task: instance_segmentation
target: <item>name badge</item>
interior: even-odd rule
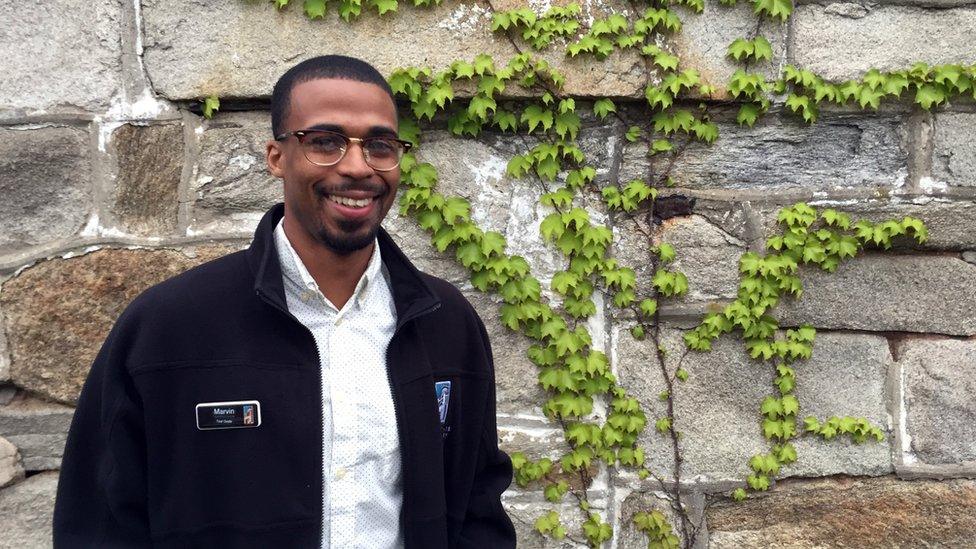
[[[196,405],[196,419],[198,429],[203,430],[243,428],[251,428],[261,426],[261,414],[259,401],[242,401],[220,402],[200,403]]]

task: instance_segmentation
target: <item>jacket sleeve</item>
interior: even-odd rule
[[[141,401],[126,367],[128,339],[124,334],[132,331],[127,320],[131,315],[123,313],[111,331],[96,357],[82,390],[69,432],[60,474],[53,521],[54,547],[59,548],[92,547],[146,547],[150,545],[146,493],[146,454]]]
[[[459,538],[459,547],[503,549],[516,546],[516,537],[514,527],[501,503],[501,495],[508,487],[512,480],[512,467],[510,458],[498,446],[494,369],[490,344],[484,325],[475,313],[491,371],[489,395],[484,417],[484,428],[481,439],[481,446],[472,490]]]

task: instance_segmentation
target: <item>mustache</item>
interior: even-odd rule
[[[385,184],[368,181],[348,181],[336,184],[319,184],[314,187],[315,192],[322,197],[324,197],[329,194],[334,194],[351,191],[363,192],[378,195],[387,193],[387,187]]]

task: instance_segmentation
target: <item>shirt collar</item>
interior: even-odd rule
[[[284,215],[277,224],[274,233],[275,241],[279,254],[283,275],[298,286],[314,292],[322,292],[295,250],[284,231]],[[381,254],[378,241],[374,239],[373,252],[365,270],[354,289],[353,296],[359,306],[363,306],[371,288],[375,286],[375,282],[383,273]]]

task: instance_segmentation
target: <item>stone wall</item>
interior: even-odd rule
[[[437,69],[484,51],[503,61],[515,51],[488,31],[491,12],[481,3],[448,3],[430,10],[407,7],[381,18],[371,12],[349,25],[334,16],[309,22],[295,5],[277,13],[269,2],[234,0],[65,0],[58,2],[0,0],[0,70],[0,405],[0,548],[49,546],[50,519],[62,449],[76,398],[95,353],[125,305],[143,289],[204,261],[246,247],[258,217],[283,194],[264,166],[263,149],[271,131],[266,99],[277,76],[297,61],[320,53],[345,53],[366,58],[386,73],[401,65],[426,65]],[[976,448],[976,147],[976,106],[961,101],[929,113],[901,104],[886,104],[877,112],[833,108],[811,127],[775,108],[751,130],[719,118],[720,138],[712,147],[692,145],[674,166],[675,193],[695,199],[690,215],[627,222],[601,211],[592,212],[615,230],[615,255],[649,279],[646,231],[674,246],[692,290],[663,308],[665,346],[678,350],[682,335],[709,306],[735,298],[738,258],[745,250],[759,251],[780,206],[803,200],[872,220],[917,216],[929,226],[930,241],[858,257],[832,274],[803,270],[804,299],[785,303],[776,312],[785,327],[809,322],[819,330],[812,359],[797,366],[801,415],[865,417],[885,430],[884,442],[861,444],[798,438],[799,461],[784,469],[771,492],[736,504],[725,496],[748,472],[748,456],[769,449],[759,427],[759,402],[772,391],[770,372],[751,361],[738,338],[722,338],[711,353],[689,355],[684,361],[691,378],[677,397],[676,420],[684,435],[684,491],[708,527],[700,547],[962,547],[976,545]],[[858,76],[871,67],[892,70],[920,61],[976,63],[976,8],[967,0],[880,0],[873,3],[801,2],[787,24],[762,23],[775,57],[759,68],[772,76],[788,61],[838,80]],[[525,143],[489,131],[474,141],[455,137],[434,125],[418,155],[439,168],[441,191],[469,199],[478,225],[507,235],[509,252],[525,256],[545,284],[565,259],[537,236],[544,215],[538,184],[505,176],[506,163]],[[497,298],[476,292],[453,257],[438,253],[414,222],[392,213],[385,225],[420,267],[458,284],[482,315],[491,335],[498,372],[498,422],[503,448],[557,458],[567,449],[559,428],[542,414],[543,391],[533,383],[535,368],[525,356],[528,340],[501,327]],[[723,58],[726,45],[757,24],[748,2],[730,9],[709,0],[702,16],[681,9],[685,29],[668,45],[721,91],[734,67]],[[567,74],[566,88],[586,110],[588,97],[612,96],[627,116],[639,116],[644,83],[655,77],[635,55],[615,53],[602,63],[566,59],[555,50],[543,54]],[[601,309],[590,324],[595,347],[611,356],[614,372],[653,417],[661,413],[655,351],[627,334],[632,321]],[[615,528],[615,548],[647,545],[630,521],[634,513],[662,503],[654,484],[627,473],[599,471],[589,495]],[[581,141],[601,184],[630,180],[659,168],[623,138],[626,125],[586,116]],[[550,507],[538,491],[513,488],[504,495],[524,547],[571,546],[543,539],[532,530],[534,518]],[[670,447],[650,429],[643,436],[652,470],[669,471]],[[584,2],[585,17],[627,9],[624,1]],[[224,107],[211,121],[200,116],[199,99],[219,95]],[[565,519],[579,516],[567,501]]]

